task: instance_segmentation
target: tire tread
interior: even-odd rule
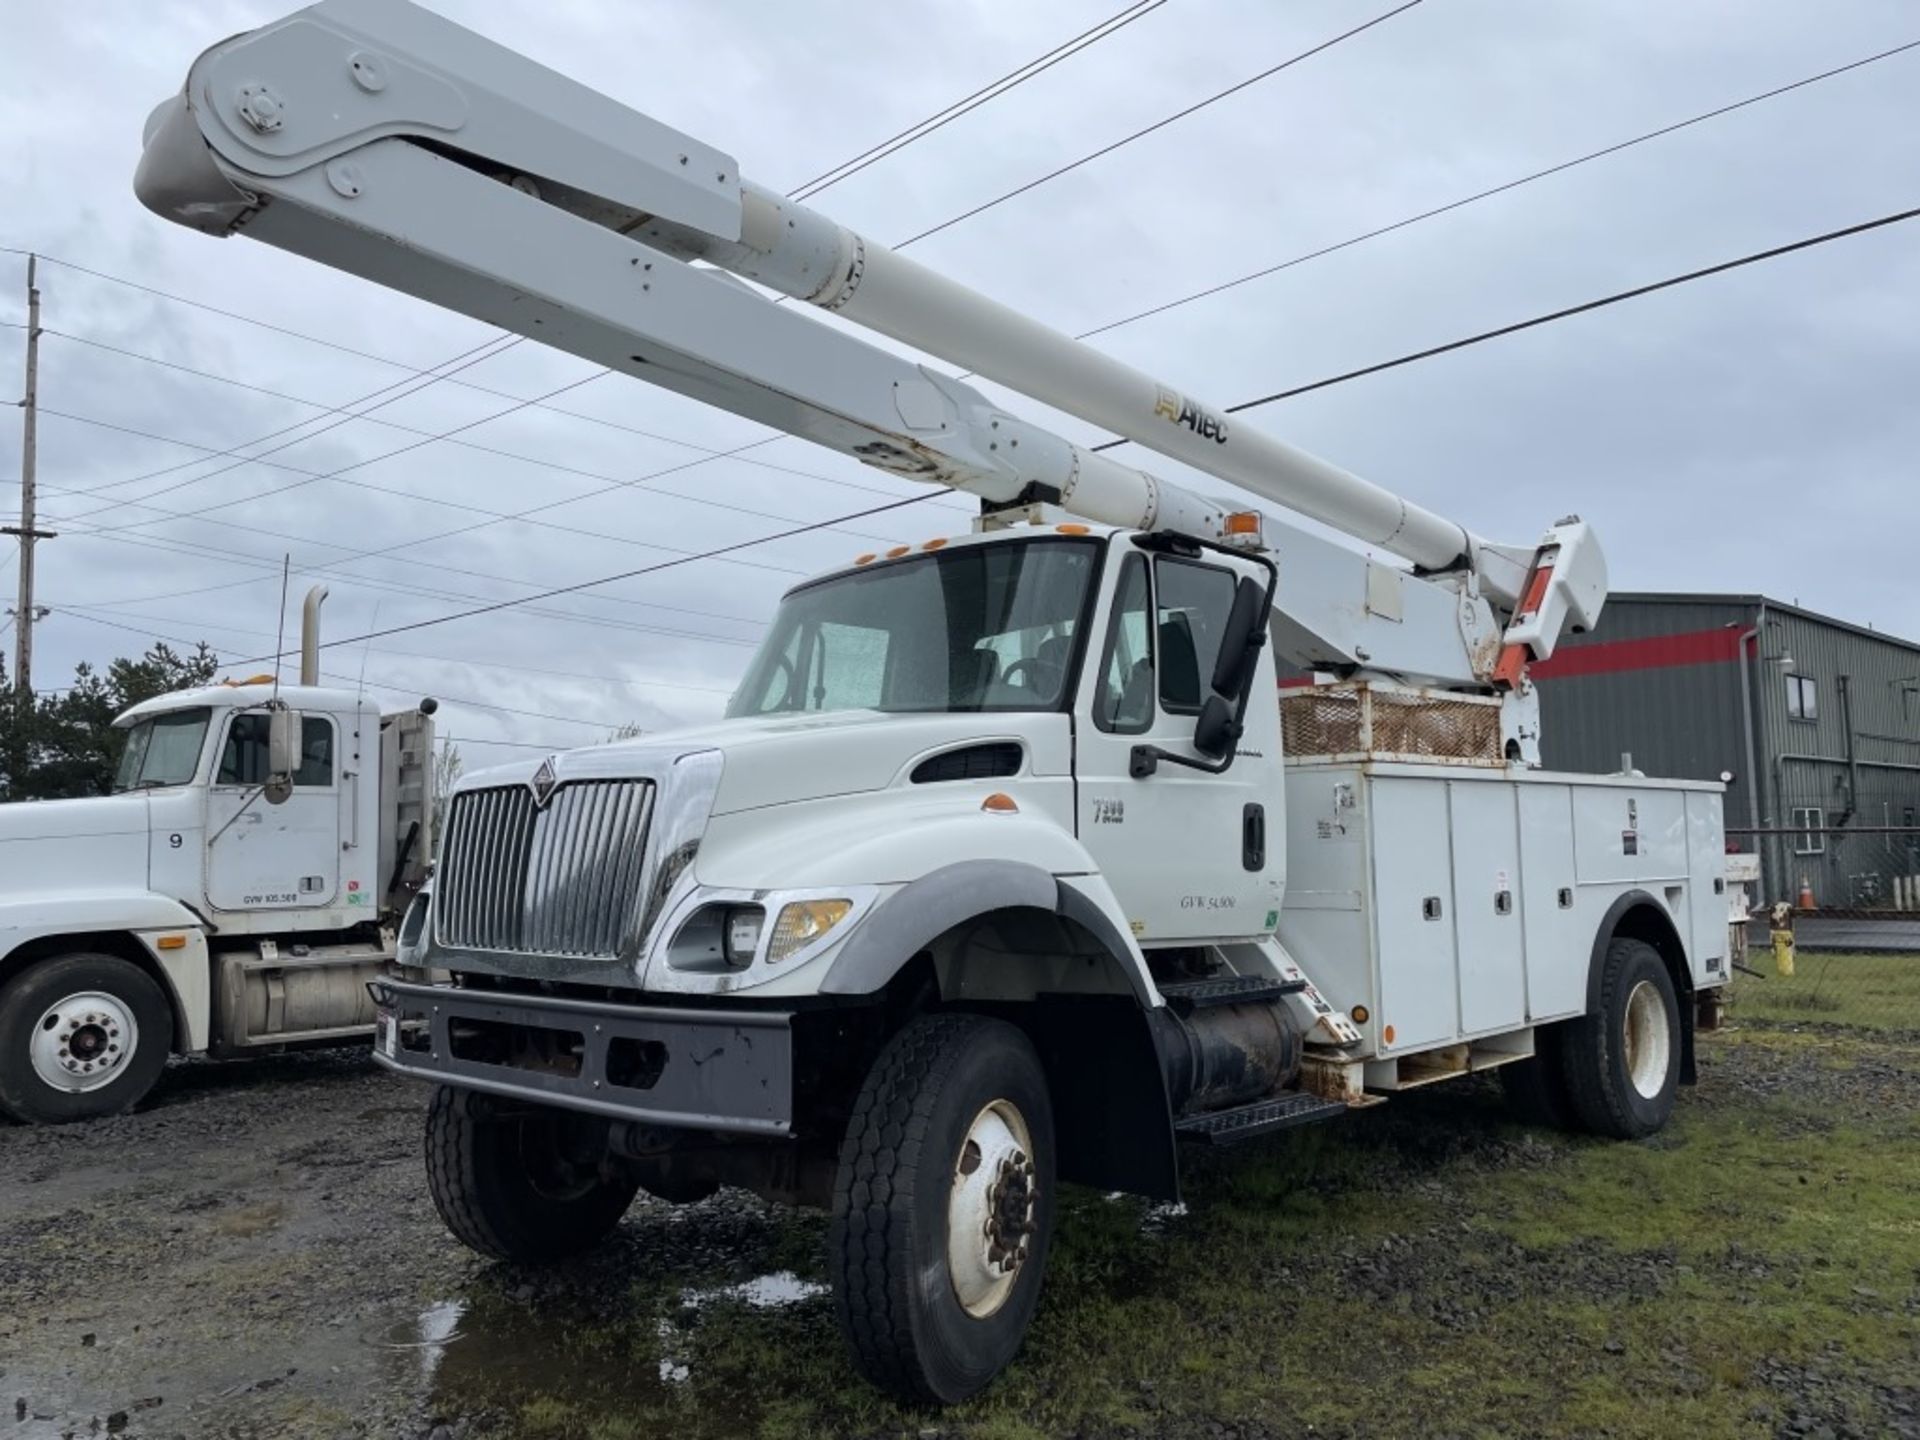
[[[913,1272],[912,1237],[908,1232],[912,1180],[943,1074],[957,1061],[962,1040],[976,1029],[996,1023],[974,1014],[935,1014],[914,1019],[886,1045],[857,1097],[836,1177],[833,1218],[829,1231],[829,1265],[836,1308],[861,1373],[871,1382],[894,1393],[934,1404],[938,1399],[916,1355],[909,1290]]]

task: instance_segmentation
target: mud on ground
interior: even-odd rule
[[[1611,1145],[1524,1130],[1505,1121],[1495,1085],[1447,1086],[1202,1163],[1179,1210],[1076,1191],[1067,1198],[1043,1307],[1020,1363],[985,1398],[944,1415],[902,1410],[862,1387],[845,1359],[821,1282],[822,1221],[730,1192],[692,1208],[638,1203],[614,1239],[592,1257],[543,1273],[481,1262],[445,1235],[425,1194],[419,1150],[424,1092],[347,1051],[174,1067],[142,1113],[77,1129],[0,1128],[0,1436],[313,1437],[966,1436],[1649,1436],[1920,1437],[1920,1055],[1880,1040],[1756,1027],[1703,1040],[1703,1086],[1685,1094],[1671,1130],[1640,1145]]]

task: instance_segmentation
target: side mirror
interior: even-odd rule
[[[269,749],[268,778],[264,788],[266,800],[273,804],[284,803],[292,794],[294,775],[302,764],[302,718],[299,712],[283,706],[277,706],[269,711]]]
[[[1265,641],[1264,609],[1265,590],[1252,578],[1241,578],[1224,627],[1212,680],[1212,690],[1236,701],[1250,681],[1259,650]]]
[[[1217,693],[1208,696],[1196,721],[1193,743],[1196,750],[1210,759],[1219,760],[1229,755],[1240,736],[1243,728],[1235,718],[1235,705]]]

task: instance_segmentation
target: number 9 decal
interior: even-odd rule
[[[183,835],[175,831],[175,833],[170,834],[168,842],[171,849],[180,849],[183,845]]]

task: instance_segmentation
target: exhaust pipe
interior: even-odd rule
[[[316,686],[319,682],[320,609],[330,592],[326,586],[315,586],[308,592],[303,605],[300,680],[302,686]]]

